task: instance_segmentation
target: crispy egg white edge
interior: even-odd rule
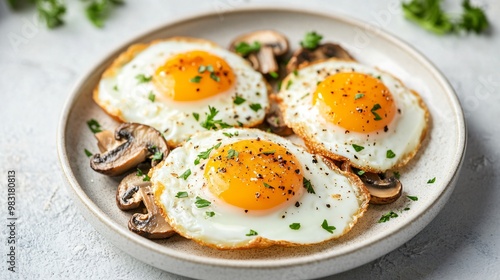
[[[343,61],[336,59],[332,59],[313,64],[298,70],[298,75],[289,74],[283,82],[285,86],[291,81],[289,88],[282,88],[278,95],[278,99],[287,125],[304,140],[307,146],[313,151],[337,160],[349,160],[353,166],[367,171],[380,172],[403,165],[412,158],[418,149],[426,133],[429,115],[426,106],[418,95],[407,88],[394,76],[374,68],[350,61]],[[324,118],[316,106],[312,106],[312,97],[318,82],[323,81],[326,77],[335,73],[338,68],[342,72],[349,72],[353,71],[368,74],[375,77],[380,76],[381,81],[387,86],[393,96],[397,108],[401,110],[401,114],[396,112],[394,119],[388,126],[388,132],[378,131],[368,133],[351,132],[345,133],[346,129],[336,126]],[[364,149],[358,153],[353,149],[352,144],[362,145]],[[391,150],[397,155],[391,159],[386,157],[387,150]],[[400,145],[393,143],[405,143]]]
[[[314,156],[302,148],[281,137],[255,129],[232,129],[198,133],[182,146],[172,151],[164,161],[150,172],[157,203],[162,209],[167,220],[178,233],[187,238],[193,239],[199,243],[221,249],[263,247],[275,244],[288,245],[313,244],[337,238],[348,232],[367,209],[369,198],[369,194],[357,176],[341,171],[330,161],[320,156]],[[208,160],[203,160],[195,166],[194,161],[199,153],[205,151],[222,141],[222,146],[244,139],[255,139],[258,137],[285,146],[300,161],[305,177],[311,181],[316,194],[309,193],[304,190],[303,195],[297,199],[301,203],[300,207],[294,206],[294,200],[286,208],[264,213],[245,213],[244,210],[230,205],[225,205],[202,188],[204,171],[200,169]],[[204,208],[195,208],[196,195],[211,201],[211,206]],[[336,228],[332,234],[323,229],[321,225],[325,219]],[[189,198],[176,198],[175,195],[182,190],[188,192]],[[192,173],[186,180],[177,177],[189,169]],[[293,230],[288,226],[293,223],[301,223],[300,230]],[[240,136],[229,138],[223,132],[232,133],[238,132]],[[208,217],[205,211],[213,211],[217,214],[213,217]],[[246,236],[250,230],[256,231],[258,236]],[[161,188],[160,183],[166,187],[160,194]],[[317,170],[321,174],[314,174],[312,170]],[[340,199],[334,195],[340,194]],[[331,204],[329,209],[325,204]],[[297,217],[303,215],[302,220]]]
[[[256,71],[241,57],[206,40],[178,37],[169,39],[154,42],[147,46],[131,47],[129,52],[116,59],[122,63],[115,63],[105,72],[94,93],[94,99],[107,113],[123,121],[138,122],[152,126],[163,132],[165,137],[174,147],[188,139],[193,133],[206,130],[200,124],[206,117],[209,105],[219,110],[215,119],[219,119],[231,125],[236,126],[239,120],[245,126],[250,127],[261,124],[269,107],[268,91],[266,82],[261,74]],[[231,93],[223,93],[203,100],[191,102],[176,102],[162,98],[162,94],[156,89],[152,82],[138,84],[136,76],[142,74],[149,77],[153,75],[156,69],[165,63],[168,58],[179,53],[192,50],[203,50],[223,58],[234,71],[236,78],[236,83]],[[233,101],[237,94],[247,100],[242,105],[236,105]],[[253,103],[261,104],[262,108],[256,112],[248,106]],[[154,103],[148,97],[151,92],[157,97]],[[198,113],[200,117],[199,122],[193,117],[193,113]],[[113,89],[116,85],[118,90]]]

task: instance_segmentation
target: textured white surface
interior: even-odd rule
[[[112,49],[133,37],[172,18],[200,11],[218,11],[223,21],[224,10],[266,1],[213,0],[205,1],[150,1],[131,1],[115,11],[103,30],[99,30],[88,24],[81,10],[83,6],[79,1],[70,1],[65,27],[50,32],[33,20],[33,11],[11,12],[2,0],[0,4],[0,93],[3,99],[0,106],[0,115],[2,119],[0,145],[0,170],[2,178],[6,178],[7,170],[16,170],[18,183],[17,196],[19,218],[18,223],[18,260],[19,272],[15,274],[8,273],[4,260],[0,270],[0,278],[41,279],[75,278],[80,279],[123,278],[162,279],[184,279],[139,262],[113,246],[91,227],[79,213],[68,196],[58,164],[56,149],[56,129],[62,107],[75,81],[91,66]],[[411,241],[389,254],[373,262],[331,278],[340,279],[376,278],[393,279],[406,278],[421,279],[499,279],[500,235],[500,213],[496,207],[500,198],[499,159],[500,154],[496,140],[500,135],[500,127],[496,122],[500,117],[500,66],[498,26],[500,26],[500,3],[493,1],[478,1],[486,6],[493,27],[489,35],[474,35],[437,37],[424,31],[403,19],[397,1],[341,1],[325,6],[324,1],[309,0],[307,6],[343,13],[371,23],[403,39],[427,56],[445,75],[453,85],[464,107],[469,129],[469,142],[463,170],[451,199],[435,220]],[[1,181],[1,219],[6,220],[6,182]],[[2,226],[0,254],[5,257],[7,230]],[[11,43],[15,35],[24,38],[18,45]],[[278,1],[288,5],[293,1]],[[360,32],[360,42],[365,39]]]

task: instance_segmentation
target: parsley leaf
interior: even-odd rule
[[[287,91],[291,86],[293,83],[293,81],[292,80],[288,80],[288,82],[286,86]]]
[[[274,187],[264,182],[263,183],[264,187],[268,188],[269,189],[274,189]]]
[[[472,6],[469,0],[465,0],[461,3],[464,10],[458,25],[463,29],[468,32],[474,31],[477,35],[488,28],[489,24],[488,20],[484,12],[481,8]]]
[[[394,212],[392,211],[388,213],[383,215],[382,216],[379,220],[378,223],[383,223],[388,221],[392,218],[396,218],[399,216]]]
[[[355,100],[359,99],[365,96],[363,95],[365,94],[359,93],[355,95]]]
[[[303,48],[310,49],[315,49],[319,44],[323,37],[323,36],[319,34],[314,31],[306,33],[306,34],[303,40],[303,41],[300,42],[300,44]]]
[[[182,192],[178,192],[175,197],[178,198],[184,198],[188,197],[188,193],[184,191]]]
[[[144,83],[148,82],[152,80],[152,76],[148,77],[143,74],[137,74],[135,78],[137,79],[138,83]]]
[[[393,158],[397,155],[391,150],[387,150],[386,155],[387,158]]]
[[[265,151],[261,153],[265,155],[270,155],[275,154],[276,150],[273,150],[269,151]]]
[[[352,146],[356,152],[358,152],[364,149],[364,147],[359,145],[353,144],[352,145]]]
[[[46,22],[47,27],[51,29],[63,24],[64,22],[62,18],[66,11],[66,8],[62,1],[56,0],[37,0],[36,3],[37,9],[39,16]]]
[[[436,181],[436,177],[433,178],[428,180],[427,183],[427,184],[431,184],[435,182]]]
[[[228,152],[227,158],[230,159],[235,158],[233,157],[238,157],[239,152],[233,149],[230,149]]]
[[[214,120],[215,117],[219,112],[216,108],[209,106],[209,113],[207,114],[207,118],[203,123],[202,121],[201,126],[208,130],[212,129],[216,130],[220,128],[227,128],[232,126],[228,124],[221,121],[223,120]]]
[[[237,131],[234,133],[223,132],[223,136],[224,135],[230,138],[234,136],[238,136],[239,134],[239,132]]]
[[[137,169],[136,176],[140,177],[143,176],[143,181],[150,181],[150,177],[146,174],[144,174],[142,170],[138,168]]]
[[[202,78],[202,77],[198,75],[194,77],[189,80],[191,83],[200,83],[200,82]]]
[[[92,0],[86,8],[85,12],[87,17],[95,26],[100,28],[104,26],[104,22],[108,17],[112,9],[116,5],[123,4],[123,1],[117,0]]]
[[[269,74],[272,78],[277,79],[279,76],[280,75],[276,72],[270,72]]]
[[[210,73],[210,78],[215,81],[218,82],[220,81],[220,77],[218,76],[213,72]]]
[[[150,92],[148,96],[148,99],[152,102],[156,101],[155,100],[155,94],[152,92]]]
[[[300,223],[293,223],[289,225],[290,229],[295,230],[301,229],[299,228],[301,227]]]
[[[207,211],[206,214],[208,217],[212,217],[215,216],[215,212],[211,211]]]
[[[315,192],[311,183],[310,180],[309,180],[304,177],[303,180],[303,186],[307,191],[308,193],[315,194]]]
[[[207,200],[201,198],[197,196],[196,198],[195,205],[198,208],[203,208],[207,207],[211,205],[211,202]]]
[[[241,42],[236,45],[235,47],[235,51],[243,56],[246,56],[252,52],[257,52],[260,50],[261,46],[262,45],[258,42],[256,41],[252,44],[251,45],[245,42]]]
[[[245,99],[240,96],[236,95],[235,99],[234,99],[233,103],[237,105],[240,105],[246,101],[246,99]]]
[[[193,113],[192,114],[196,121],[199,121],[199,114],[195,112]]]
[[[333,232],[336,228],[333,226],[329,226],[327,221],[325,218],[324,220],[321,226],[323,226],[321,227],[330,233],[334,233]]]
[[[87,157],[90,157],[94,155],[89,151],[90,150],[84,149],[84,150],[84,151]]]
[[[163,158],[163,152],[158,152],[160,151],[156,152],[155,152],[152,158],[152,160],[161,161]]]
[[[102,131],[100,124],[94,119],[89,119],[91,120],[87,121],[87,124],[89,128],[94,134]]]
[[[365,171],[361,170],[360,169],[357,173],[357,175],[361,176],[362,175],[366,173]]]
[[[249,233],[246,234],[246,236],[255,236],[259,234],[255,231],[251,229],[250,229]]]
[[[262,110],[262,108],[261,104],[255,103],[251,104],[249,106],[252,110],[256,112],[260,110],[261,108]]]
[[[400,175],[401,177],[400,172],[396,171],[395,171],[393,173],[395,178],[398,179],[400,179]]]
[[[407,198],[413,201],[418,201],[418,197],[416,196],[407,196]]]
[[[377,110],[381,109],[381,107],[378,103],[376,104],[372,107],[371,112],[374,116],[375,117],[374,120],[382,120],[382,118],[376,113],[376,109]]]
[[[199,153],[196,160],[195,158],[194,164],[196,165],[200,163],[200,159],[208,159],[208,158],[210,154],[213,149],[216,149],[220,147],[222,142],[219,142],[219,143],[203,152]]]
[[[187,180],[187,178],[191,175],[191,171],[192,170],[188,169],[181,175],[180,174],[180,178],[185,179],[183,180]]]

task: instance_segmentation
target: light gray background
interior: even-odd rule
[[[15,170],[17,175],[18,251],[18,274],[8,273],[5,262],[7,229],[1,226],[0,264],[0,278],[39,279],[159,279],[183,279],[135,260],[110,244],[85,221],[69,198],[58,163],[56,148],[56,129],[63,105],[74,83],[90,67],[111,50],[138,35],[173,18],[201,11],[214,11],[222,14],[229,9],[268,2],[262,1],[222,0],[138,1],[128,0],[126,5],[115,10],[103,30],[95,28],[86,20],[83,11],[83,1],[69,1],[65,26],[51,31],[38,24],[32,9],[14,13],[6,7],[5,1],[0,2],[0,172],[1,220],[6,221],[6,183],[7,170]],[[472,1],[484,5],[492,25],[489,35],[434,36],[402,18],[398,1],[320,1],[303,1],[274,1],[288,5],[305,5],[325,11],[339,12],[370,23],[400,37],[428,57],[449,79],[463,104],[469,132],[468,149],[459,182],[449,202],[435,220],[411,241],[394,251],[368,264],[327,279],[500,279],[500,212],[497,206],[500,201],[499,154],[500,122],[500,1]],[[458,1],[445,1],[451,10],[459,11]],[[23,38],[15,44],[13,38]]]

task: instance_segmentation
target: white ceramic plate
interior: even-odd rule
[[[449,197],[453,189],[465,150],[466,134],[462,110],[455,94],[447,81],[433,65],[415,50],[391,35],[360,22],[337,15],[291,9],[249,8],[224,13],[221,19],[217,13],[203,14],[171,23],[154,30],[132,41],[110,54],[83,77],[70,96],[62,115],[58,133],[58,149],[62,168],[69,182],[69,190],[82,213],[93,226],[120,249],[151,265],[178,274],[198,278],[237,279],[251,279],[272,278],[279,279],[314,278],[338,273],[371,261],[393,250],[413,237],[433,219]],[[210,39],[225,47],[236,36],[245,32],[271,28],[287,35],[294,48],[298,47],[298,43],[307,31],[314,30],[324,35],[325,40],[341,43],[360,63],[376,66],[397,76],[408,86],[418,91],[428,105],[432,118],[430,131],[421,150],[408,166],[400,170],[405,193],[396,203],[384,206],[370,206],[366,214],[350,233],[338,240],[318,245],[292,248],[274,247],[263,249],[221,251],[201,246],[177,236],[164,241],[152,241],[141,237],[126,229],[131,213],[120,211],[115,204],[115,190],[120,180],[101,175],[91,170],[84,149],[97,150],[95,140],[85,122],[92,118],[98,120],[104,128],[114,128],[118,124],[104,113],[92,100],[91,94],[102,72],[118,54],[126,49],[129,44],[176,36],[189,36]],[[385,223],[378,223],[381,215],[393,210],[400,216]],[[405,195],[417,196],[419,201],[410,201]],[[428,179],[435,178],[435,184],[427,184]],[[409,206],[408,212],[401,210]]]

